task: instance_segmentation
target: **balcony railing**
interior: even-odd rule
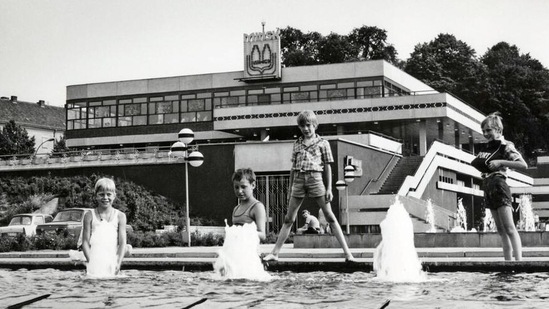
[[[88,164],[92,165],[97,164],[118,164],[122,163],[131,164],[164,163],[176,163],[177,159],[170,156],[170,147],[145,147],[143,148],[100,149],[81,150],[58,153],[32,155],[34,154],[4,155],[0,156],[0,169],[11,169],[39,167],[44,167],[44,165],[61,165]]]

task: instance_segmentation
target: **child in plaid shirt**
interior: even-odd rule
[[[300,113],[297,118],[297,122],[302,135],[294,144],[292,158],[292,168],[290,172],[290,198],[288,210],[274,248],[271,253],[264,258],[265,261],[278,260],[278,255],[282,246],[289,235],[290,230],[296,218],[297,213],[304,199],[307,195],[315,200],[317,204],[323,211],[327,220],[344,251],[346,261],[353,262],[354,259],[348,247],[341,228],[331,208],[330,202],[333,198],[331,168],[330,163],[334,162],[329,143],[315,133],[318,126],[318,122],[316,116],[313,111],[305,110]],[[325,187],[322,173],[326,181]]]
[[[490,209],[496,225],[498,233],[502,239],[503,251],[505,260],[512,260],[512,254],[517,261],[522,259],[522,248],[520,236],[517,231],[513,220],[512,209],[512,196],[509,187],[506,182],[507,174],[507,170],[511,168],[515,169],[528,167],[522,156],[516,149],[513,143],[504,139],[502,134],[503,128],[502,120],[499,113],[492,113],[485,118],[481,125],[483,134],[487,141],[481,148],[476,157],[470,164],[480,171],[483,179],[482,186],[484,191],[485,203],[485,207]]]

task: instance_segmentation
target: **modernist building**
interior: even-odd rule
[[[261,176],[260,197],[265,199],[272,223],[280,219],[284,205],[292,141],[297,137],[296,115],[302,110],[309,109],[317,113],[320,124],[318,133],[329,140],[337,159],[333,180],[343,179],[343,167],[348,164],[356,166],[359,177],[349,184],[347,192],[340,192],[332,205],[342,225],[350,225],[352,232],[376,231],[386,211],[396,197],[402,200],[415,222],[417,231],[427,230],[426,213],[434,209],[437,230],[448,230],[454,226],[457,203],[461,202],[468,211],[469,228],[478,228],[483,217],[482,192],[479,187],[481,175],[469,165],[475,153],[475,144],[483,140],[480,128],[484,115],[449,93],[440,93],[383,60],[284,68],[280,66],[279,35],[275,32],[244,35],[245,62],[243,71],[73,85],[67,87],[66,119],[66,137],[68,147],[90,151],[128,150],[153,151],[169,146],[177,140],[177,134],[183,127],[195,131],[195,143],[205,154],[205,164],[190,178],[204,186],[215,181],[225,183],[230,196],[231,189],[228,180],[234,168],[250,166]],[[530,187],[533,183],[532,177],[513,171],[508,179],[512,187]],[[221,201],[209,200],[203,208],[213,213],[222,207],[230,209],[236,199]],[[190,205],[201,204],[199,196]],[[277,195],[279,199],[273,199],[268,195]]]

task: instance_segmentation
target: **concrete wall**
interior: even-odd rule
[[[414,233],[414,239],[415,247],[420,248],[443,247],[502,247],[500,237],[496,232],[484,233],[469,233]],[[341,248],[335,236],[329,235],[294,235],[294,248]],[[354,234],[345,236],[348,244],[351,248],[376,248],[382,240],[381,234]],[[522,242],[523,247],[545,247],[549,246],[549,232],[519,232]]]

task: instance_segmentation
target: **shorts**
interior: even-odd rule
[[[325,196],[326,190],[324,183],[323,184],[322,172],[306,172],[296,171],[294,173],[294,177],[291,194],[292,197],[300,198],[304,198],[305,196],[314,197],[318,197]]]
[[[505,176],[496,174],[488,177],[484,179],[482,184],[484,192],[485,202],[485,207],[491,209],[496,209],[503,206],[512,206],[512,197],[509,186],[507,185]]]

